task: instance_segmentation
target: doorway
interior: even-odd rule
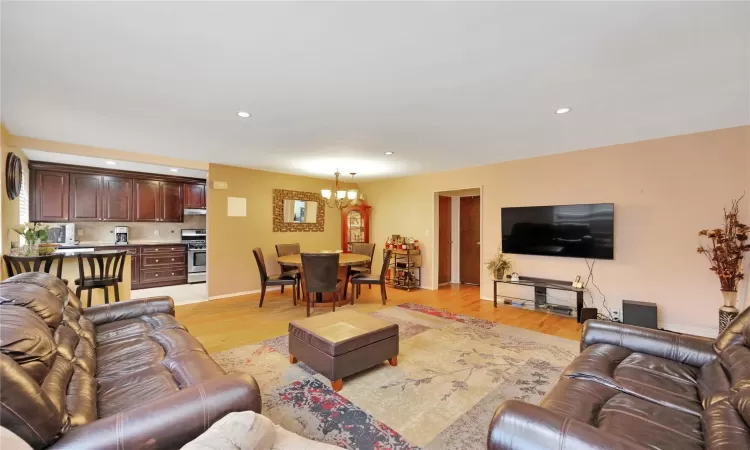
[[[481,242],[480,229],[480,217],[481,207],[480,196],[468,196],[460,198],[460,212],[459,216],[460,228],[460,245],[459,264],[460,282],[465,284],[480,285],[481,256],[480,249]]]
[[[434,241],[436,248],[434,259],[433,280],[438,281],[433,285],[437,288],[451,284],[464,284],[479,285],[481,276],[481,188],[471,188],[459,190],[435,192],[435,236]]]

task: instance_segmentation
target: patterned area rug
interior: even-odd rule
[[[489,423],[496,408],[506,399],[519,399],[536,404],[551,387],[563,369],[578,353],[578,342],[415,304],[408,303],[375,312],[371,315],[399,324],[400,342],[399,366],[391,367],[386,363],[345,379],[343,388],[339,393],[333,392],[329,381],[302,363],[291,365],[288,360],[288,340],[285,336],[211,355],[225,370],[245,372],[254,376],[259,383],[263,397],[263,413],[281,426],[308,438],[351,449],[485,449]]]

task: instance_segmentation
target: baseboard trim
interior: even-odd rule
[[[237,292],[228,294],[224,294],[216,296],[212,296],[207,299],[209,300],[214,300],[228,298],[248,295],[257,294],[261,293],[261,289],[257,289],[257,290]],[[280,290],[280,287],[274,286],[266,288],[266,292],[275,291]]]
[[[662,323],[659,327],[667,330],[685,334],[689,334],[707,337],[714,338],[718,335],[718,327],[700,326],[695,326],[679,324],[669,323]]]

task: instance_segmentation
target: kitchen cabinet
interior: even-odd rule
[[[155,222],[160,221],[161,215],[161,206],[160,185],[160,181],[142,180],[134,180],[134,221],[147,221]]]
[[[183,202],[183,190],[181,184],[161,181],[160,184],[160,200],[161,208],[160,221],[167,222],[182,222],[184,209]]]
[[[85,174],[71,174],[69,180],[70,181],[69,194],[70,209],[69,220],[77,222],[101,220],[100,209],[101,211],[101,176]]]
[[[31,200],[33,204],[31,211],[31,220],[42,222],[67,222],[69,217],[69,183],[70,175],[66,172],[47,170],[38,170],[31,179]]]
[[[185,183],[183,187],[184,208],[193,209],[206,209],[206,184],[189,184]]]
[[[105,221],[131,222],[133,218],[133,191],[132,186],[133,180],[126,178],[111,176],[102,176],[101,191],[101,201],[100,220]]]
[[[199,179],[77,166],[30,161],[30,219],[39,222],[91,222],[96,221],[125,222],[183,222],[184,208],[205,209],[206,201],[206,185]]]

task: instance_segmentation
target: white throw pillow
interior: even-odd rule
[[[271,420],[259,414],[249,411],[231,413],[215,423],[205,432],[197,438],[182,447],[182,450],[270,450],[274,448],[276,429]]]

